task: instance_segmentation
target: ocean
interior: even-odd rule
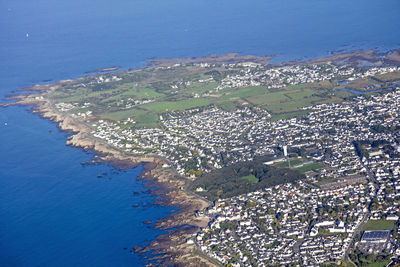
[[[275,61],[312,58],[329,55],[333,51],[346,51],[375,48],[384,51],[400,47],[399,1],[345,0],[328,1],[324,0],[252,0],[248,1],[228,0],[203,0],[195,1],[173,0],[79,0],[61,1],[39,0],[0,0],[0,99],[18,89],[34,84],[79,77],[92,70],[119,65],[123,69],[142,67],[152,58],[193,57],[234,52],[242,54],[277,55]],[[0,108],[0,266],[142,266],[146,260],[129,251],[134,246],[143,246],[164,232],[142,222],[160,219],[170,214],[172,208],[153,205],[155,199],[146,192],[145,182],[137,180],[141,167],[120,171],[106,164],[84,165],[80,164],[91,159],[93,154],[65,145],[68,134],[59,130],[55,124],[29,112],[29,107]]]

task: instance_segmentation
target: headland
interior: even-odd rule
[[[240,118],[246,118],[246,122],[277,120],[302,116],[308,112],[307,107],[317,104],[344,102],[355,95],[340,90],[344,81],[348,88],[358,89],[367,94],[376,89],[391,90],[400,77],[400,59],[398,49],[385,53],[370,50],[336,54],[329,57],[300,62],[270,63],[273,56],[260,57],[229,54],[221,57],[213,55],[201,58],[149,60],[150,66],[142,69],[93,75],[73,80],[66,80],[47,85],[35,85],[25,89],[31,93],[12,95],[8,100],[16,101],[1,106],[16,105],[32,106],[32,112],[58,124],[61,130],[73,133],[65,143],[69,145],[98,153],[99,160],[109,162],[120,167],[132,167],[145,163],[145,171],[141,178],[154,182],[155,194],[159,196],[159,204],[179,207],[179,211],[158,222],[155,227],[168,230],[168,234],[160,237],[146,248],[136,248],[137,252],[153,251],[152,264],[169,264],[191,266],[212,266],[220,263],[202,254],[194,241],[194,234],[208,225],[210,217],[200,215],[210,204],[210,198],[200,194],[201,190],[193,190],[192,183],[205,174],[240,161],[244,162],[257,156],[272,153],[271,148],[266,146],[261,149],[254,149],[249,141],[244,142],[244,134],[249,134],[249,129]],[[245,126],[245,132],[238,132],[235,138],[228,135],[232,129],[223,128],[215,132],[206,128],[190,128],[193,122],[201,123],[204,118],[215,118],[220,119],[229,117]],[[203,133],[214,138],[215,150],[201,138]],[[115,67],[102,69],[96,72],[115,71]],[[187,136],[191,132],[202,141],[194,140],[194,136]],[[226,143],[230,147],[223,147],[216,140]],[[313,165],[316,170],[322,166]],[[243,150],[247,145],[249,152]]]

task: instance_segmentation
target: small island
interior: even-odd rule
[[[145,163],[143,178],[153,181],[162,195],[159,203],[180,207],[180,211],[154,224],[156,228],[175,229],[145,248],[135,248],[137,252],[156,251],[155,262],[165,264],[183,264],[195,266],[224,265],[295,264],[306,265],[355,261],[361,262],[367,260],[370,247],[360,234],[369,232],[364,227],[374,219],[385,221],[399,215],[400,191],[398,161],[400,157],[399,140],[400,62],[397,49],[384,54],[371,50],[336,54],[329,57],[300,62],[271,63],[272,56],[261,57],[232,54],[200,58],[153,60],[148,67],[118,72],[116,66],[95,71],[102,73],[45,85],[36,85],[24,90],[29,92],[11,96],[15,102],[2,105],[29,105],[43,117],[59,123],[60,129],[73,132],[66,144],[86,149],[93,149],[99,154],[98,161],[107,161],[125,169]],[[377,224],[373,230],[389,231],[387,244],[390,249],[382,248],[383,256],[378,259],[386,263],[389,250],[395,248],[397,237],[397,224],[390,230],[387,223]]]

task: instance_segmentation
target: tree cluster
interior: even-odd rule
[[[276,185],[295,181],[304,178],[304,175],[296,171],[285,168],[277,168],[273,166],[264,165],[265,159],[263,158],[257,158],[252,161],[245,162],[241,162],[219,169],[215,170],[210,173],[205,174],[194,181],[191,187],[192,191],[200,187],[206,191],[198,193],[212,200],[220,198],[229,198],[238,195],[254,191]],[[242,178],[252,174],[258,179],[258,183],[253,183],[248,180]]]

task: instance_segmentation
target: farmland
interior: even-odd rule
[[[380,89],[389,85],[400,78],[400,72],[393,72],[371,76],[361,79],[354,79],[343,84],[339,81],[350,76],[344,74],[340,70],[328,63],[323,63],[316,65],[304,65],[275,68],[267,64],[248,65],[239,63],[231,64],[217,63],[213,64],[176,64],[172,66],[156,67],[151,67],[135,70],[111,73],[95,76],[89,76],[61,84],[58,89],[52,92],[49,97],[54,104],[73,105],[73,108],[64,110],[91,120],[105,119],[115,121],[120,121],[132,119],[136,128],[147,127],[153,128],[159,126],[159,119],[164,113],[175,112],[199,108],[203,109],[214,106],[229,111],[233,111],[244,106],[252,106],[259,107],[269,112],[272,116],[272,120],[285,119],[293,117],[300,117],[308,113],[306,107],[320,103],[339,103],[353,96],[353,93],[338,90],[345,87],[350,89],[360,88],[364,91]],[[316,71],[321,74],[315,75]]]

